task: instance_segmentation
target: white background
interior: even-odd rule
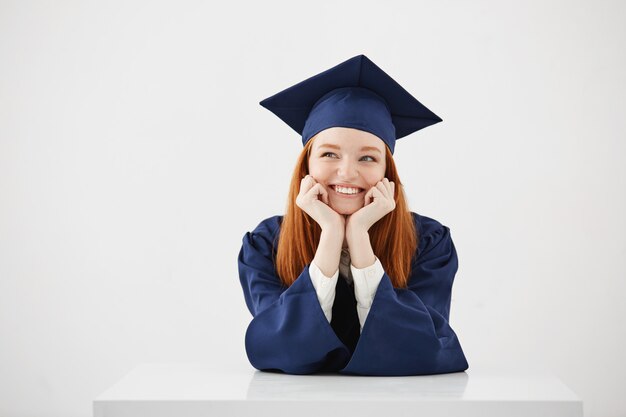
[[[364,53],[445,121],[398,141],[395,156],[412,210],[450,226],[461,264],[454,285],[451,319],[472,368],[513,366],[542,368],[553,372],[585,401],[585,416],[623,416],[626,412],[624,390],[626,325],[624,254],[626,250],[626,121],[626,3],[619,1],[479,1],[399,2],[352,1],[162,2],[146,1],[101,2],[0,1],[0,416],[90,416],[92,399],[141,362],[182,361],[218,362],[226,366],[248,366],[242,339],[251,316],[244,303],[236,262],[242,236],[266,217],[283,213],[291,171],[302,147],[299,135],[260,105],[258,101],[356,55]]]

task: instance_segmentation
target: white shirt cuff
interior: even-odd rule
[[[350,266],[354,284],[355,296],[357,303],[357,311],[362,331],[362,329],[370,309],[379,284],[384,274],[384,270],[377,256],[374,264],[368,267],[360,269],[356,268],[352,265]]]
[[[326,277],[315,263],[311,262],[309,269],[309,274],[313,285],[316,291],[319,303],[329,323],[331,322],[332,316],[332,309],[335,297],[335,290],[339,274],[339,270],[338,269],[332,277]]]

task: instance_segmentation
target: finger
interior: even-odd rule
[[[374,186],[371,190],[371,195],[372,203],[376,202],[376,201],[381,199],[386,198],[379,188],[375,187]]]
[[[393,204],[395,204],[394,190],[393,186],[393,182],[389,182],[386,178],[382,180],[377,184],[377,189],[381,193],[382,197],[383,198]]]
[[[318,190],[317,189],[317,184],[313,183],[309,178],[306,178],[305,185],[307,189],[307,190],[304,195],[308,200],[317,199]]]
[[[316,183],[314,179],[311,175],[307,175],[301,180],[300,187],[300,193],[302,194],[306,194],[315,184]]]
[[[383,178],[382,183],[384,184],[388,191],[391,191],[391,186],[392,182],[387,178],[385,178],[387,177]]]
[[[386,178],[384,178],[383,182],[385,183],[389,192],[389,194],[388,194],[390,198],[394,198],[395,196],[395,183],[392,181],[390,181]]]
[[[319,183],[317,183],[320,187],[321,190],[322,200],[325,204],[329,205],[329,194],[327,189],[326,188],[326,187]]]
[[[375,188],[373,192],[373,199],[379,204],[383,203],[384,201],[388,199],[384,192],[382,191],[378,188]]]
[[[393,196],[393,181],[389,181],[389,178],[385,177],[384,179],[383,177],[383,183],[387,188],[388,192],[389,190],[389,195]]]
[[[378,204],[382,207],[388,212],[393,210],[394,209],[395,209],[396,204],[394,199],[386,195],[383,195],[383,193],[380,189],[376,188],[374,191],[374,196],[376,199]]]
[[[367,205],[373,202],[372,194],[375,187],[371,187],[367,192],[364,198],[364,205]]]
[[[329,205],[329,195],[328,191],[325,186],[319,183],[318,184],[319,186],[321,191],[320,194],[322,198],[322,201],[327,205]]]
[[[377,183],[376,187],[380,192],[384,198],[390,198],[389,191],[387,188],[387,186],[383,181],[379,181],[381,182]]]
[[[394,182],[389,180],[388,178],[384,178],[384,182],[389,192],[390,196],[393,196],[394,186]]]
[[[327,202],[328,198],[328,195],[322,184],[318,183],[317,183],[306,193],[306,198],[310,200],[310,201],[319,200],[319,196],[323,197],[321,198],[323,202]]]

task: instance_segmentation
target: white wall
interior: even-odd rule
[[[301,147],[299,136],[257,103],[263,98],[363,52],[445,121],[399,141],[395,154],[412,209],[450,226],[461,261],[453,295],[451,322],[460,338],[471,367],[530,366],[552,370],[585,401],[585,415],[606,417],[626,414],[623,386],[626,306],[620,301],[626,289],[623,257],[626,252],[626,147],[625,143],[626,3],[618,1],[499,1],[381,2],[357,0],[342,2],[250,1],[246,3],[129,1],[101,2],[0,1],[0,416],[91,416],[91,400],[138,363],[165,361],[217,361],[229,365],[247,364],[242,340],[249,318],[238,280],[236,260],[243,234],[270,215],[283,213],[289,176]]]

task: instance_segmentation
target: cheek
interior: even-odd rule
[[[309,174],[314,177],[317,181],[322,181],[326,176],[327,178],[327,174],[323,168],[317,165],[313,164],[309,166]]]
[[[366,178],[367,183],[369,184],[369,188],[375,187],[377,183],[383,180],[384,178],[384,171],[382,174],[377,172],[378,173],[374,173]]]

